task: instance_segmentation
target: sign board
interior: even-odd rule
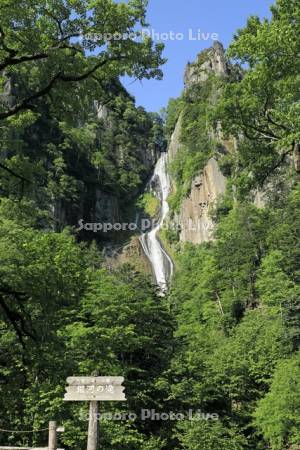
[[[64,397],[64,401],[125,401],[126,399],[124,391],[126,389],[121,385],[124,381],[124,377],[106,377],[103,376],[99,377],[68,377],[67,380],[68,385]]]

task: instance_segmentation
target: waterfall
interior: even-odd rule
[[[140,241],[143,249],[151,264],[154,275],[161,292],[163,294],[167,291],[168,285],[173,273],[173,263],[170,257],[163,247],[159,239],[158,234],[169,211],[169,206],[167,200],[170,190],[170,179],[167,170],[167,165],[168,153],[162,153],[155,167],[153,175],[149,184],[155,186],[154,190],[161,203],[160,217],[158,223],[148,232],[141,234]]]

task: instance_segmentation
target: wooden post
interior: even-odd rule
[[[97,401],[90,401],[89,418],[88,438],[87,445],[87,450],[98,450],[98,441],[99,425],[98,418],[99,406],[99,402]]]
[[[56,433],[57,426],[55,421],[50,421],[49,424],[49,437],[48,446],[48,450],[57,450],[57,431]]]

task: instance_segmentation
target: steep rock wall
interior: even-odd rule
[[[202,174],[196,177],[192,182],[192,187],[189,195],[182,203],[179,216],[180,231],[180,240],[183,242],[190,242],[196,244],[211,240],[214,227],[214,223],[210,215],[211,209],[220,195],[224,194],[226,187],[226,180],[220,170],[216,159],[211,158],[205,167]]]
[[[225,193],[226,187],[226,179],[221,172],[216,158],[210,158],[203,170],[192,180],[190,193],[182,202],[179,213],[174,215],[172,220],[180,231],[180,241],[198,244],[211,240],[214,227],[214,223],[210,215],[210,212],[220,196]],[[205,83],[211,73],[221,76],[227,76],[230,70],[226,60],[223,46],[219,42],[215,42],[213,47],[202,52],[198,55],[195,63],[189,63],[185,71],[184,80],[186,90],[190,88],[193,84]],[[169,146],[169,165],[174,160],[181,146],[180,137],[182,122],[182,115],[180,115],[170,141]],[[217,138],[223,146],[223,152],[231,152],[235,146],[234,142],[225,141],[222,137],[222,133],[220,129],[217,136],[211,136]]]
[[[180,115],[178,119],[173,133],[171,137],[168,149],[168,152],[169,162],[171,162],[174,160],[177,153],[180,147],[180,136],[182,124],[182,115]]]

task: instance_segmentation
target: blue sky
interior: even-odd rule
[[[136,104],[144,106],[149,111],[157,111],[167,105],[169,98],[179,96],[183,88],[183,75],[185,67],[188,61],[194,61],[198,53],[203,49],[209,47],[213,44],[212,38],[216,37],[213,33],[217,34],[220,41],[227,47],[237,29],[245,26],[248,15],[257,15],[261,17],[270,17],[270,5],[274,4],[274,0],[149,0],[148,21],[155,33],[167,33],[167,36],[160,36],[165,44],[164,56],[169,60],[163,67],[164,77],[162,81],[152,80],[134,81],[124,78],[123,83],[128,91],[136,97]],[[185,36],[183,40],[171,40],[175,37],[170,33],[181,33]],[[197,36],[200,28],[200,40]]]

